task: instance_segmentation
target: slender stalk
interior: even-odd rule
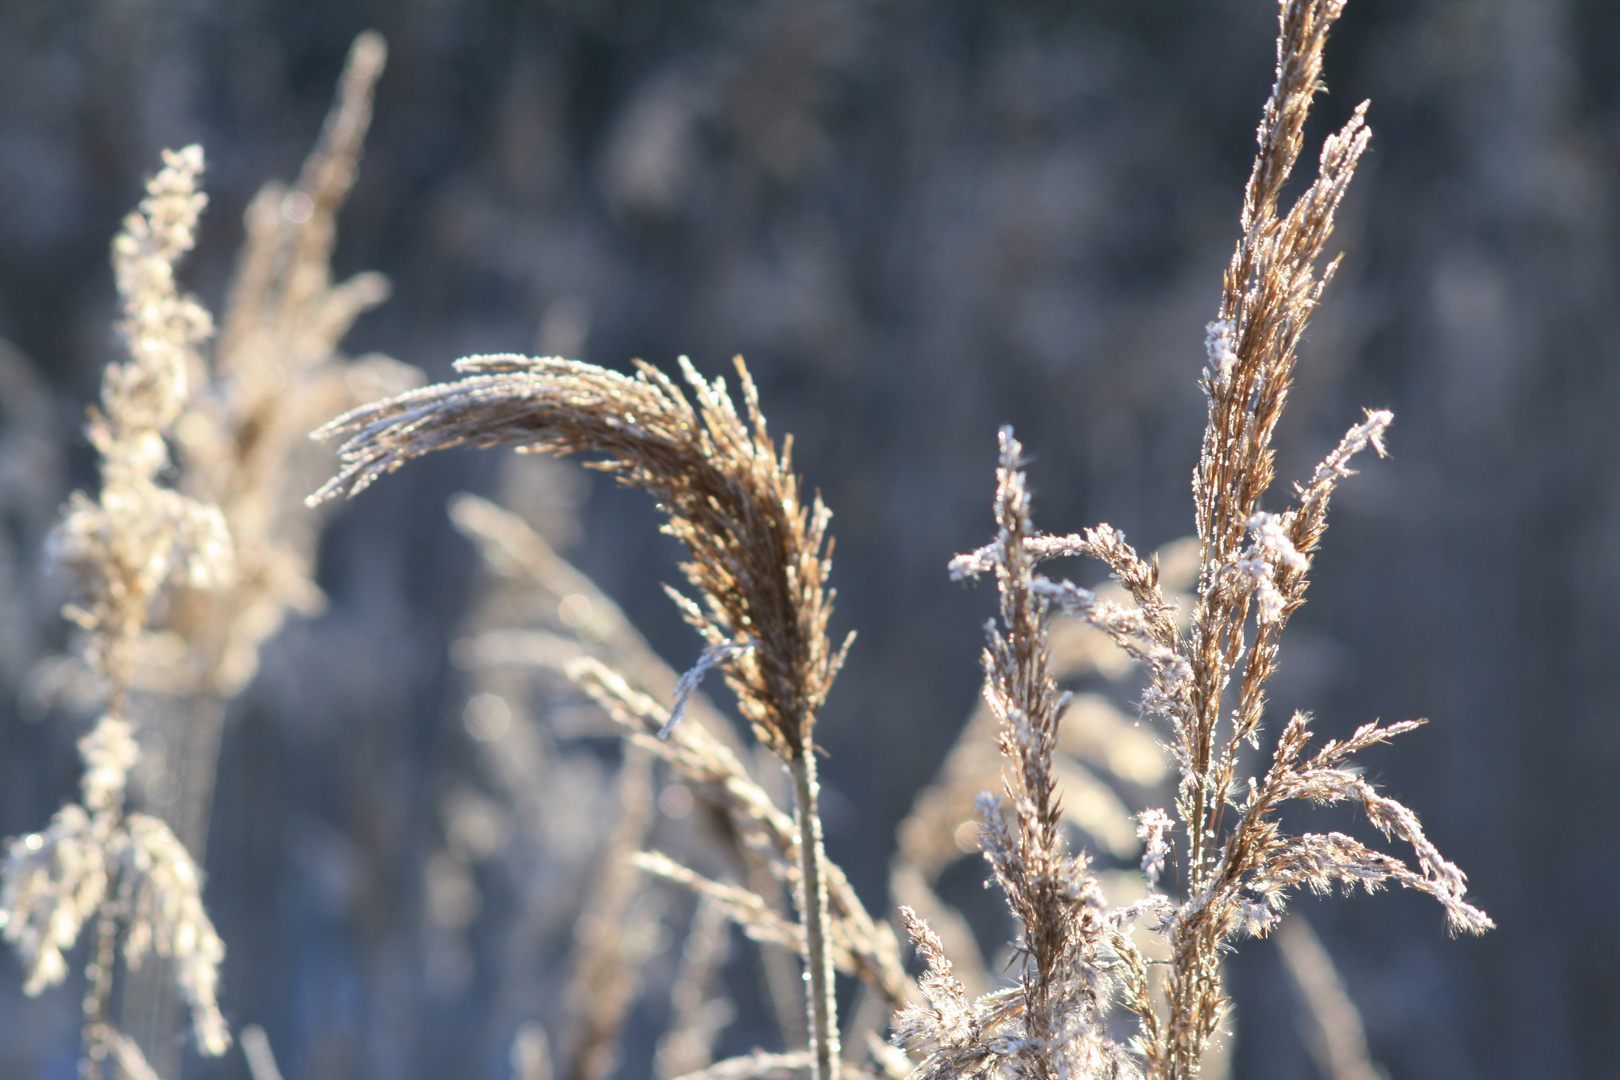
[[[618,1057],[623,1029],[637,994],[639,970],[648,952],[623,932],[634,916],[634,907],[643,890],[645,879],[632,863],[632,854],[644,846],[656,813],[653,795],[653,756],[646,748],[632,745],[627,749],[618,784],[619,816],[602,851],[600,870],[577,931],[579,944],[569,989],[570,1011],[575,1022],[569,1063],[562,1075],[568,1080],[603,1080],[612,1073]]]
[[[811,1050],[814,1080],[837,1080],[839,1056],[829,926],[829,888],[848,892],[840,872],[825,861],[816,801],[813,726],[850,642],[834,652],[826,635],[831,612],[829,512],[817,497],[802,503],[799,478],[791,472],[791,440],[779,450],[768,434],[756,387],[739,357],[735,364],[745,408],[739,411],[720,380],[704,380],[684,357],[679,361],[698,407],[663,373],[643,363],[633,378],[579,362],[503,355],[467,358],[457,363],[466,378],[381,401],[343,415],[320,429],[316,437],[345,436],[342,471],[311,498],[314,503],[341,492],[355,493],[412,457],[456,445],[514,443],[532,451],[597,454],[626,484],[650,491],[670,518],[666,531],[684,543],[694,558],[681,567],[707,603],[673,594],[684,613],[722,663],[740,709],[762,743],[787,764],[794,775]],[[871,924],[840,900],[858,937],[868,935]]]
[[[178,764],[180,796],[168,819],[178,838],[200,866],[206,864],[207,844],[226,706],[225,697],[204,690],[176,707],[184,713],[184,726],[178,734]],[[176,985],[169,961],[154,957],[140,968],[127,972],[120,1009],[122,1031],[134,1039],[159,1077],[179,1076],[183,1045],[172,1036],[183,1027],[184,1006]],[[217,673],[218,649],[207,670]]]
[[[112,990],[118,928],[117,916],[109,899],[98,914],[93,958],[86,970],[88,985],[83,1004],[83,1056],[80,1065],[81,1080],[101,1080],[105,1059],[108,1054],[106,1017]]]
[[[812,1080],[839,1080],[840,1048],[834,991],[834,966],[829,932],[828,894],[823,866],[825,859],[821,822],[817,806],[818,790],[813,745],[790,759],[798,812],[800,879],[799,903],[805,934],[805,979],[807,986],[807,1016],[814,1063]]]

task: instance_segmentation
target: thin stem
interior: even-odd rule
[[[839,1080],[840,1048],[834,993],[834,971],[830,937],[827,928],[829,920],[828,895],[823,864],[825,859],[821,823],[817,807],[818,790],[813,746],[808,746],[789,761],[794,783],[798,810],[800,873],[800,907],[805,933],[805,980],[807,984],[807,1012],[814,1063],[811,1080]]]
[[[165,817],[200,869],[205,865],[211,813],[226,707],[225,699],[218,694],[204,690],[182,705],[187,721],[180,735],[180,794],[177,807]],[[183,1046],[173,1035],[185,1025],[184,1013],[170,964],[156,957],[138,969],[126,972],[121,999],[121,1029],[135,1041],[159,1077],[178,1076]],[[219,656],[217,648],[209,668],[217,672]]]
[[[80,1068],[82,1080],[102,1080],[104,1062],[109,1052],[106,1019],[112,988],[114,966],[116,962],[117,916],[111,901],[105,901],[98,914],[93,958],[86,970],[89,983],[83,1003],[83,1057]]]

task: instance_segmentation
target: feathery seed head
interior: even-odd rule
[[[1490,920],[1464,900],[1465,877],[1436,851],[1410,810],[1378,793],[1348,762],[1350,755],[1414,725],[1369,726],[1307,758],[1308,719],[1299,713],[1281,731],[1269,769],[1247,780],[1247,799],[1236,801],[1241,746],[1258,744],[1267,683],[1276,669],[1279,634],[1304,599],[1312,553],[1324,532],[1328,502],[1354,456],[1369,444],[1381,455],[1390,413],[1369,411],[1297,490],[1297,505],[1276,514],[1259,509],[1273,481],[1272,439],[1291,383],[1298,342],[1334,268],[1318,266],[1338,205],[1368,139],[1363,104],[1322,149],[1318,179],[1288,208],[1279,207],[1280,194],[1298,158],[1311,99],[1319,89],[1323,45],[1344,0],[1281,0],[1276,81],[1259,128],[1259,144],[1219,312],[1207,328],[1202,379],[1209,417],[1193,484],[1200,562],[1192,620],[1183,630],[1150,567],[1107,525],[1070,536],[1034,535],[1016,441],[1003,430],[995,500],[995,541],[950,563],[953,578],[994,571],[1001,590],[1001,621],[988,627],[986,699],[1001,722],[1007,800],[982,799],[982,845],[1024,931],[1016,947],[1026,961],[1024,1034],[979,1034],[979,1042],[1021,1056],[1011,1075],[1058,1076],[1081,1060],[1061,1033],[1084,1029],[1107,1003],[1103,980],[1059,979],[1054,957],[1080,961],[1071,971],[1102,972],[1086,958],[1104,956],[1141,1028],[1136,1047],[1153,1078],[1194,1076],[1227,1008],[1220,984],[1221,953],[1235,934],[1264,934],[1278,921],[1290,888],[1379,887],[1391,881],[1435,895],[1454,930],[1482,931]],[[1140,953],[1122,933],[1135,908],[1097,916],[1087,903],[1045,906],[1048,900],[1087,897],[1083,863],[1057,851],[1047,737],[1050,702],[1058,696],[1047,669],[1044,614],[1052,604],[1092,624],[1148,670],[1142,714],[1167,721],[1168,751],[1182,774],[1175,806],[1181,829],[1161,810],[1141,814],[1142,870],[1154,886],[1174,855],[1182,901],[1156,898],[1171,955],[1159,1008]],[[1288,799],[1358,803],[1377,830],[1412,846],[1414,866],[1341,834],[1283,836],[1275,813]],[[1130,600],[1123,604],[1032,572],[1041,559],[1078,553],[1104,560]]]
[[[834,592],[824,586],[830,570],[829,511],[817,497],[805,506],[790,465],[790,441],[777,453],[760,410],[757,390],[740,358],[735,362],[745,405],[740,413],[721,380],[705,381],[684,357],[680,363],[693,400],[665,375],[645,363],[630,377],[579,361],[504,355],[465,358],[456,364],[466,377],[359,408],[318,429],[315,438],[344,437],[341,472],[312,497],[312,502],[358,491],[415,456],[454,446],[512,445],[521,450],[602,456],[590,466],[615,473],[622,482],[652,493],[669,518],[666,530],[684,543],[694,558],[681,567],[703,601],[680,600],[683,612],[712,649],[720,646],[729,683],[760,739],[787,760],[807,753],[816,717],[844,655],[831,649],[826,635]]]

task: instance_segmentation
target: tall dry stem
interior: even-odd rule
[[[816,1080],[837,1080],[840,1055],[833,985],[834,961],[815,768],[814,723],[843,655],[827,642],[832,593],[825,586],[829,567],[828,512],[819,499],[801,504],[798,479],[791,471],[791,442],[776,453],[747,370],[737,362],[747,419],[736,409],[721,380],[705,381],[683,358],[682,365],[697,406],[667,376],[643,363],[634,378],[566,360],[492,356],[457,361],[466,379],[402,395],[349,413],[316,432],[319,437],[344,436],[342,472],[313,498],[357,493],[382,474],[423,453],[454,446],[514,444],[523,449],[563,454],[589,452],[606,458],[591,464],[653,494],[670,518],[665,530],[685,544],[693,559],[681,567],[703,602],[676,595],[685,615],[708,644],[699,666],[720,665],[756,735],[790,768],[796,797],[797,881],[807,974],[807,1010]]]
[[[1274,477],[1272,439],[1286,400],[1301,335],[1336,264],[1316,268],[1340,201],[1368,138],[1363,104],[1322,149],[1318,177],[1287,210],[1279,210],[1279,195],[1297,162],[1311,100],[1319,89],[1323,46],[1344,0],[1283,0],[1279,16],[1276,80],[1259,129],[1259,144],[1217,319],[1209,325],[1203,379],[1209,417],[1193,485],[1200,563],[1190,628],[1181,631],[1157,573],[1108,525],[1065,537],[1032,536],[1016,444],[1004,433],[997,496],[998,540],[952,564],[959,576],[995,572],[1002,592],[1002,628],[991,627],[986,696],[1003,720],[1003,751],[1015,773],[1007,785],[1012,811],[987,806],[984,845],[1025,932],[1019,947],[1027,959],[1022,1015],[1013,1029],[1021,1047],[1034,1041],[1040,1071],[1073,1054],[1107,996],[1064,998],[1068,1034],[1053,1026],[1046,986],[1050,915],[1033,902],[1043,882],[1042,864],[1023,853],[1052,851],[1049,800],[1038,764],[1047,753],[1051,694],[1042,616],[1048,604],[1091,622],[1148,671],[1142,714],[1161,721],[1180,776],[1175,821],[1157,809],[1143,814],[1144,873],[1155,882],[1170,855],[1179,897],[1152,893],[1143,905],[1104,916],[1098,967],[1116,979],[1116,991],[1141,1022],[1136,1045],[1149,1077],[1194,1077],[1228,1009],[1221,982],[1222,957],[1235,935],[1266,933],[1276,922],[1292,886],[1377,888],[1390,881],[1428,892],[1442,902],[1452,929],[1479,933],[1492,924],[1464,899],[1465,879],[1429,842],[1411,811],[1377,792],[1349,763],[1350,756],[1417,724],[1369,725],[1307,757],[1308,718],[1297,713],[1280,734],[1269,768],[1238,786],[1242,747],[1259,745],[1268,681],[1276,670],[1280,633],[1304,599],[1311,557],[1325,529],[1328,502],[1354,456],[1369,445],[1381,453],[1390,413],[1370,411],[1296,490],[1294,507],[1279,513],[1260,508]],[[1413,846],[1416,868],[1340,833],[1283,836],[1275,812],[1287,799],[1359,803],[1376,829]],[[1119,604],[1070,583],[1031,575],[1031,562],[1063,555],[1087,555],[1105,562],[1128,599]],[[1159,1001],[1142,955],[1121,930],[1151,909],[1171,953]],[[962,1053],[963,1031],[941,1017],[914,1016],[906,1034],[931,1062]],[[1003,1057],[998,1067],[1025,1074],[1032,1067]],[[1087,925],[1078,915],[1068,921],[1071,932]]]
[[[233,537],[236,571],[223,589],[175,588],[165,626],[176,658],[163,674],[165,741],[174,759],[159,766],[176,780],[177,795],[164,814],[185,845],[204,859],[221,741],[229,701],[244,690],[258,669],[260,651],[291,613],[314,614],[325,601],[312,576],[319,521],[301,502],[310,470],[327,467],[305,436],[310,425],[373,394],[414,385],[413,369],[378,356],[346,363],[337,345],[359,315],[388,296],[387,279],[367,272],[334,283],[330,266],[337,214],[354,181],[386,48],[379,34],[359,34],[350,51],[335,104],[296,184],[267,183],[245,212],[245,239],[209,364],[198,350],[187,361],[193,393],[173,425],[179,490],[217,508]],[[162,971],[138,973],[123,1001],[122,1024],[141,1044],[158,1075],[173,1076],[181,1059],[171,1036],[177,1021],[176,1002]]]
[[[199,146],[164,154],[164,165],[113,243],[113,261],[130,359],[105,369],[100,409],[92,409],[88,433],[99,459],[102,486],[95,500],[75,492],[52,539],[53,555],[78,577],[81,599],[64,612],[81,628],[83,656],[104,690],[105,708],[95,727],[78,744],[84,764],[80,801],[60,809],[46,829],[11,842],[1,875],[0,927],[24,960],[27,993],[35,994],[67,976],[66,953],[92,925],[83,1004],[83,1075],[98,1080],[110,1055],[132,1074],[148,1068],[137,1046],[113,1027],[110,1008],[119,956],[131,972],[153,953],[173,962],[178,989],[189,1004],[199,1047],[205,1054],[222,1055],[231,1040],[215,996],[224,947],[201,905],[201,877],[192,856],[163,820],[128,809],[126,783],[140,753],[128,714],[155,605],[166,589],[183,584],[195,589],[225,589],[235,577],[232,539],[217,507],[188,497],[161,482],[170,467],[169,439],[192,394],[190,375],[199,343],[212,331],[207,311],[177,288],[174,265],[193,246],[196,222],[207,200],[196,185],[204,163]]]

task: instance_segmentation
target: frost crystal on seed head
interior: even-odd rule
[[[1222,319],[1207,323],[1205,345],[1208,362],[1205,375],[1207,388],[1216,392],[1224,391],[1229,386],[1232,373],[1238,361],[1234,339],[1234,325],[1230,320]]]
[[[1257,510],[1246,523],[1253,539],[1236,568],[1252,579],[1259,619],[1263,624],[1276,622],[1282,615],[1288,602],[1277,586],[1277,574],[1282,571],[1302,573],[1309,568],[1309,560],[1296,549],[1289,535],[1294,523],[1294,512],[1278,515]]]
[[[1246,898],[1239,899],[1239,910],[1238,917],[1241,931],[1251,937],[1264,936],[1276,923],[1281,916],[1265,901]]]
[[[1153,808],[1145,811],[1140,815],[1137,836],[1144,842],[1145,848],[1140,865],[1151,886],[1156,886],[1164,866],[1165,857],[1169,851],[1169,832],[1174,823],[1163,809]]]
[[[1268,562],[1294,570],[1301,571],[1308,569],[1308,560],[1294,546],[1288,534],[1292,521],[1292,514],[1277,515],[1261,511],[1251,516],[1248,526],[1253,537],[1256,551],[1263,555]]]

